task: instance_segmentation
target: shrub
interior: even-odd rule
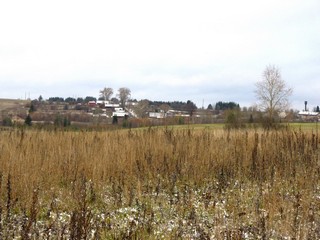
[[[5,117],[2,122],[2,125],[5,126],[13,126],[13,123],[11,118],[9,117]]]
[[[113,116],[112,119],[112,124],[117,124],[118,122],[118,117],[117,116]]]
[[[235,110],[227,110],[225,113],[225,127],[228,129],[235,128],[235,129],[244,127],[246,126],[242,123],[241,114],[241,113],[239,109]]]
[[[60,127],[66,127],[71,125],[71,123],[68,117],[66,116],[57,115],[54,121],[54,125]]]
[[[32,119],[30,115],[31,114],[28,114],[25,120],[25,124],[29,126],[33,125],[32,124]]]

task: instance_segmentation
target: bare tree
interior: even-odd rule
[[[159,107],[159,109],[163,110],[166,114],[170,109],[170,106],[167,104],[161,104]]]
[[[131,96],[131,90],[127,88],[123,87],[121,88],[119,88],[117,96],[118,96],[120,102],[120,106],[124,108],[125,107],[125,103],[128,101]]]
[[[289,106],[289,97],[292,95],[293,89],[287,86],[285,81],[282,79],[279,68],[273,65],[268,65],[263,73],[263,79],[256,83],[256,87],[255,92],[257,98],[259,102],[258,104],[261,110],[267,112],[268,116],[268,121],[272,122],[274,115],[288,108]]]
[[[104,99],[106,101],[110,100],[110,96],[111,97],[113,93],[113,89],[111,88],[107,88],[105,87],[104,89],[100,91],[100,97]]]
[[[149,111],[149,100],[145,99],[144,100],[140,100],[134,107],[134,112],[136,113],[137,117],[142,118],[149,116],[147,114],[148,109]]]

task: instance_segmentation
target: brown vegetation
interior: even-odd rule
[[[13,118],[13,119],[15,122],[17,118],[21,118],[23,119],[26,117],[28,109],[29,109],[30,105],[30,101],[26,100],[6,99],[0,99],[0,121],[1,121],[7,117]]]
[[[2,131],[0,141],[1,150],[0,161],[0,239],[12,239],[19,236],[24,239],[114,239],[130,238],[150,239],[161,238],[170,239],[189,238],[208,239],[282,239],[286,238],[305,239],[320,239],[320,189],[319,184],[320,162],[319,133],[290,130],[273,131],[237,130],[204,130],[160,128],[148,128],[146,129],[85,132],[17,130]]]

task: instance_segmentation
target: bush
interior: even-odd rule
[[[31,114],[28,114],[25,120],[25,124],[29,126],[33,125],[32,124],[32,119],[30,115]]]
[[[228,129],[234,128],[236,129],[240,128],[245,127],[241,120],[241,112],[238,110],[227,110],[225,114],[225,127]]]
[[[118,122],[118,117],[117,116],[113,116],[112,120],[112,124],[117,124]]]
[[[5,126],[13,126],[13,123],[11,118],[9,117],[5,117],[2,122],[2,125]]]
[[[64,116],[64,117],[60,115],[57,115],[54,121],[54,125],[60,127],[66,127],[71,125],[71,123],[68,117]]]
[[[179,125],[183,125],[185,123],[184,119],[185,121],[184,117],[179,117],[178,119],[178,123]]]
[[[280,122],[275,120],[276,119],[271,119],[267,117],[261,117],[260,121],[262,128],[269,130],[272,129],[280,129],[282,126]]]
[[[32,113],[36,111],[37,110],[35,104],[33,103],[32,102],[29,110],[29,113]]]

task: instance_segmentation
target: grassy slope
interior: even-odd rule
[[[24,108],[26,104],[30,103],[30,101],[28,100],[10,99],[1,99],[0,97],[0,111],[9,110],[14,110]]]

